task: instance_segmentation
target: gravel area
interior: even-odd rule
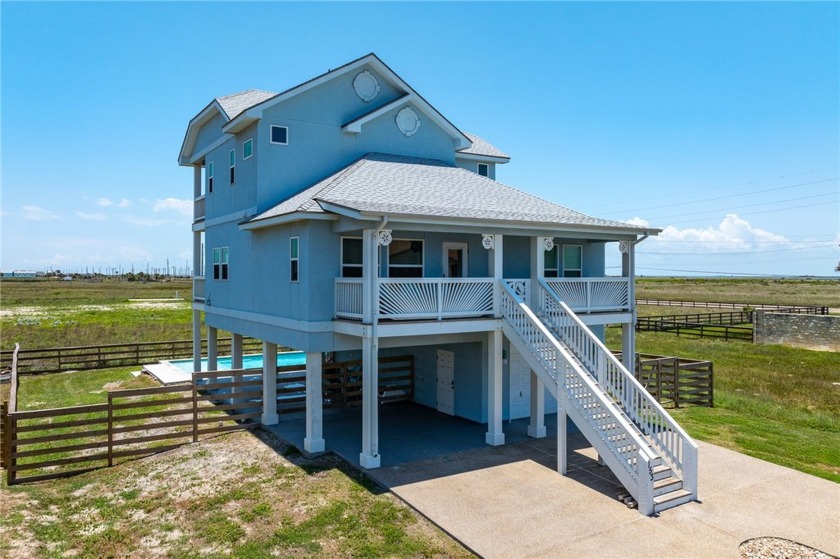
[[[747,540],[740,545],[739,549],[741,556],[747,559],[838,559],[831,555],[794,541],[775,537],[759,537]]]

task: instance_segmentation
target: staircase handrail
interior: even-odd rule
[[[539,306],[549,323],[561,339],[580,360],[596,371],[597,381],[614,397],[618,398],[627,414],[662,453],[667,463],[681,475],[685,489],[697,498],[697,468],[698,446],[684,430],[603,343],[561,299],[550,288],[544,280],[540,278],[540,299]],[[569,336],[563,334],[557,320],[561,317],[552,315],[543,296],[550,297],[553,303],[557,304],[576,329],[579,337],[585,337],[596,349],[597,356],[585,355],[582,347]],[[638,412],[640,408],[644,410],[644,416]]]
[[[558,369],[559,359],[563,361],[587,387],[598,400],[602,409],[609,410],[612,419],[634,444],[637,457],[635,468],[617,449],[615,444],[608,443],[608,447],[627,472],[639,484],[639,492],[643,495],[648,494],[652,487],[653,478],[650,464],[656,457],[638,431],[623,414],[613,411],[614,402],[595,381],[593,377],[584,370],[566,348],[561,344],[510,285],[501,280],[501,314],[526,343],[531,344],[521,325],[511,319],[514,305],[526,317],[534,332],[540,335],[542,343],[550,347],[557,355],[553,365],[542,355],[538,354],[537,358],[543,363],[550,376],[557,381],[559,401],[560,397],[559,391],[566,391],[565,375],[561,375]]]

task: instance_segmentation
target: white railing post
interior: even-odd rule
[[[443,286],[442,280],[436,280],[433,284],[436,291],[437,309],[437,320],[443,320]]]

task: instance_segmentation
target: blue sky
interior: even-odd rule
[[[2,269],[69,270],[160,267],[190,262],[192,171],[175,163],[188,121],[213,98],[251,88],[281,91],[364,54],[373,51],[458,127],[486,138],[513,156],[497,173],[497,180],[591,215],[648,224],[665,230],[638,247],[637,272],[644,275],[685,275],[690,273],[832,275],[840,257],[840,3],[826,3],[109,3],[0,3],[2,147]],[[609,265],[617,264],[618,251],[609,249]]]

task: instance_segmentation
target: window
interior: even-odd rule
[[[235,149],[231,149],[229,153],[230,167],[230,184],[234,184],[235,180],[235,164],[236,160]]]
[[[299,237],[290,237],[290,281],[295,282],[299,281]]]
[[[394,239],[388,247],[389,253],[388,277],[415,278],[423,277],[423,240],[398,240]]]
[[[550,251],[545,251],[544,262],[544,277],[549,278],[558,278],[558,245],[555,245]]]
[[[213,248],[213,278],[216,280],[228,280],[229,252],[229,248],[227,247]]]
[[[214,164],[212,161],[207,164],[207,190],[209,194],[213,191],[214,173]]]
[[[253,156],[253,139],[251,138],[244,142],[243,147],[243,159],[246,160]]]
[[[582,245],[563,245],[563,277],[567,277],[571,278],[576,277],[582,277]]]
[[[341,277],[356,278],[363,276],[363,243],[361,238],[354,238],[342,237],[341,254],[342,264]]]
[[[270,130],[270,142],[273,144],[288,145],[288,127],[285,126],[271,125]]]
[[[489,164],[482,163],[478,163],[477,166],[477,172],[480,176],[489,177]]]

